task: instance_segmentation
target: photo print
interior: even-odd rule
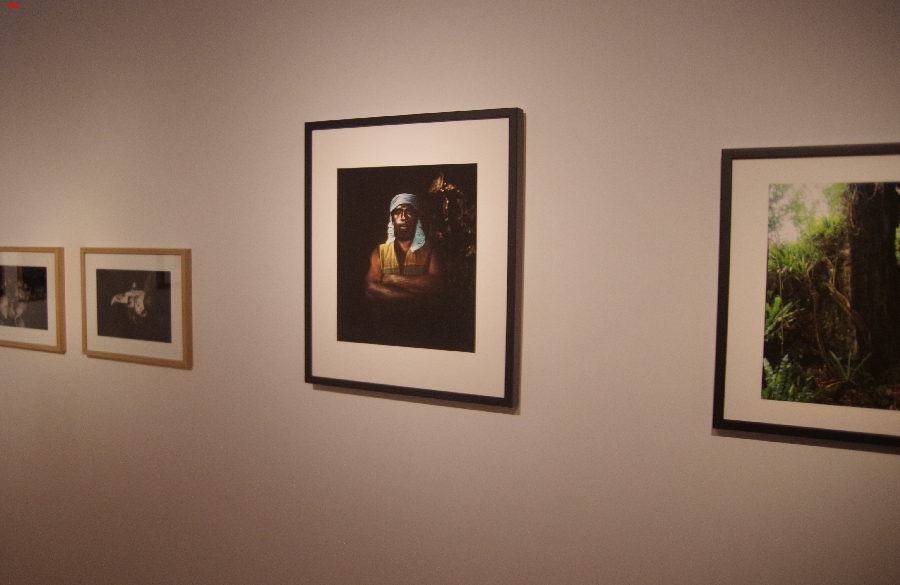
[[[337,341],[467,352],[475,352],[475,287],[477,240],[476,204],[477,164],[447,164],[337,169]]]
[[[160,271],[107,269],[96,269],[97,300],[97,334],[101,336],[167,343],[172,343],[172,285],[171,272]]]
[[[768,242],[762,394],[763,399],[900,410],[900,183],[870,183],[770,184],[768,207]]]
[[[0,265],[0,326],[48,330],[48,291],[47,268],[38,266],[18,266]]]

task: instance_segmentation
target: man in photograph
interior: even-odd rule
[[[405,193],[394,196],[390,204],[386,241],[372,252],[366,279],[366,297],[369,301],[386,303],[408,301],[418,304],[436,299],[442,287],[443,271],[435,254],[423,231],[420,219],[417,198],[414,194]]]
[[[475,244],[477,168],[475,164],[368,167],[338,169],[337,258],[337,341],[345,342],[468,352],[475,352]]]

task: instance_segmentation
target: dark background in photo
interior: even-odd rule
[[[341,341],[471,352],[475,352],[475,292],[477,164],[449,164],[338,169],[338,228],[337,339]],[[365,280],[372,251],[386,241],[390,201],[399,193],[412,193],[418,197],[420,217],[427,240],[441,259],[445,273],[443,294],[432,302],[419,304],[409,302],[386,305],[370,303],[364,298]],[[331,245],[331,242],[313,242],[313,246]]]
[[[97,285],[97,315],[98,335],[130,339],[171,343],[172,337],[171,272],[161,271],[98,269],[96,273]],[[142,316],[126,304],[112,301],[115,296],[134,290],[144,291],[143,300],[146,315]]]
[[[22,326],[26,328],[48,330],[47,267],[13,266],[0,266],[0,297],[6,296],[7,315],[6,319],[0,313],[0,325],[9,326]],[[21,323],[16,323],[15,311],[9,311],[10,301],[16,304],[24,302],[25,310],[21,315]]]

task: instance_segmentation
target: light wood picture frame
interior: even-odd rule
[[[84,354],[91,357],[186,369],[193,368],[191,249],[110,248],[81,248],[82,333]]]
[[[64,265],[64,249],[59,247],[0,247],[0,346],[59,353],[65,353],[66,348]]]

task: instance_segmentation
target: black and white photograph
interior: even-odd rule
[[[81,248],[82,279],[82,323],[83,353],[92,357],[187,369],[193,366],[191,298],[191,251],[186,249],[117,248]]]
[[[39,266],[6,266],[0,265],[0,326],[17,327],[46,330],[48,326],[48,311],[47,268]]]
[[[163,343],[172,343],[171,304],[171,272],[163,271],[149,271],[98,269],[96,273],[97,283],[97,311],[98,335],[158,342]]]
[[[305,261],[306,309],[306,381],[324,387],[346,388],[500,406],[515,404],[518,366],[523,191],[524,113],[516,108],[312,122],[306,124],[306,250]]]

